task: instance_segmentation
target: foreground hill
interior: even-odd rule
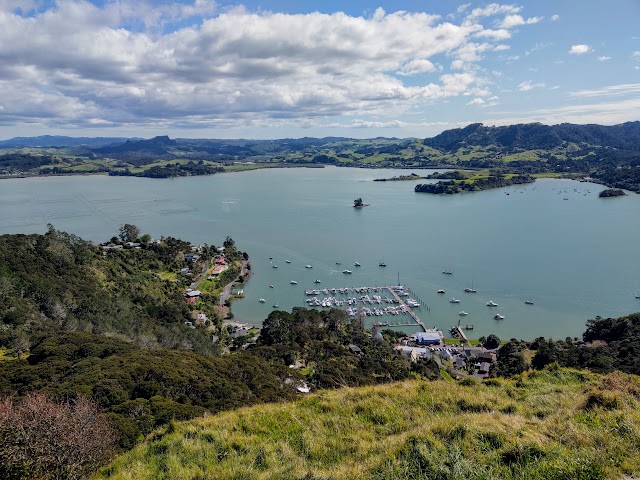
[[[174,422],[150,435],[145,442],[101,470],[94,478],[127,479],[211,478],[220,479],[416,479],[420,478],[515,479],[582,479],[618,478],[640,474],[640,381],[638,377],[617,373],[602,376],[574,370],[552,368],[538,372],[531,372],[510,380],[494,379],[478,383],[468,380],[461,383],[408,381],[389,385],[324,392],[293,403],[262,405],[186,422]]]

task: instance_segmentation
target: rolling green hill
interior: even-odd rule
[[[292,403],[261,405],[185,422],[174,422],[150,435],[147,440],[100,471],[95,479],[363,479],[580,479],[629,478],[640,473],[640,381],[639,377],[616,373],[604,376],[573,370],[552,367],[539,372],[530,372],[512,379],[492,379],[479,383],[469,380],[460,383],[441,381],[432,382],[408,381],[389,385],[323,392]]]

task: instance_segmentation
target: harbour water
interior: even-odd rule
[[[116,234],[120,224],[132,222],[155,237],[172,235],[198,243],[221,244],[227,234],[251,256],[253,276],[244,288],[246,298],[234,304],[233,311],[237,320],[260,323],[277,303],[282,310],[305,305],[305,289],[315,288],[317,279],[322,287],[344,287],[370,285],[395,285],[399,281],[428,306],[414,310],[426,325],[447,329],[458,322],[475,325],[472,337],[494,333],[503,338],[563,337],[580,335],[587,319],[599,316],[618,316],[640,310],[640,248],[640,195],[603,199],[598,198],[599,185],[562,180],[539,180],[533,184],[450,196],[437,196],[413,193],[416,181],[372,182],[378,178],[411,173],[406,170],[377,170],[329,167],[322,169],[274,169],[200,177],[157,179],[100,176],[35,178],[0,180],[0,233],[44,232],[48,223],[98,243]],[[359,210],[351,207],[358,196],[371,206]],[[478,293],[465,293],[463,288],[472,286]],[[486,307],[488,301],[499,303],[497,308]],[[498,312],[505,320],[493,320]],[[461,303],[449,303],[453,296]],[[458,317],[463,309],[469,315]]]

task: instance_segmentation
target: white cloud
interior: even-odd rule
[[[577,55],[582,55],[591,52],[592,50],[590,46],[585,44],[579,44],[575,45],[572,45],[569,51],[570,54]]]
[[[545,83],[534,83],[531,81],[525,81],[520,83],[517,87],[519,91],[524,92],[532,90],[536,88],[543,88],[545,87]]]
[[[511,34],[508,30],[504,29],[492,30],[494,29],[486,29],[474,34],[478,37],[483,37],[496,40],[505,40],[511,38]]]
[[[634,83],[630,84],[625,84],[611,85],[598,89],[589,89],[570,92],[570,95],[576,97],[603,97],[636,94],[640,93],[640,83]]]
[[[456,9],[457,13],[462,13],[467,10],[467,8],[472,4],[468,3],[465,3],[467,4],[462,4]]]
[[[607,61],[613,58],[610,56],[599,56],[598,59],[598,61],[605,62],[603,61]]]
[[[473,9],[471,13],[467,17],[468,20],[476,20],[480,18],[494,16],[501,14],[514,14],[520,12],[522,9],[522,7],[511,5],[502,5],[494,3],[488,5],[485,7],[477,8]]]
[[[560,18],[560,16],[556,14],[555,14],[550,17],[550,19],[553,23],[554,22],[558,21]]]
[[[481,98],[477,97],[475,98],[466,104],[469,105],[481,105],[485,104],[485,100],[484,100]]]
[[[434,72],[436,68],[433,63],[428,60],[424,59],[415,59],[406,63],[398,72],[398,74],[403,75],[413,75],[421,73]]]
[[[525,20],[521,15],[515,14],[507,15],[499,25],[500,28],[507,29],[512,28],[518,26],[529,24],[534,24],[538,23],[543,20],[543,17],[532,17]]]
[[[631,56],[632,58],[636,60],[640,60],[640,51],[634,51]]]

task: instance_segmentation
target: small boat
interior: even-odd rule
[[[503,320],[505,317],[499,314],[496,314],[494,317],[494,319],[499,320]]]
[[[462,312],[459,312],[459,316],[467,316],[468,314],[468,313],[464,311],[460,311]]]
[[[472,288],[465,288],[464,291],[468,293],[475,293],[478,291]]]
[[[322,282],[318,279],[317,278],[314,282],[314,283],[318,284]]]
[[[264,303],[267,301],[263,298],[260,298],[259,301],[260,303]]]
[[[464,326],[464,329],[467,330],[472,330],[474,329],[474,325],[472,324],[468,324]]]
[[[309,269],[314,268],[310,265],[305,265],[305,268]]]
[[[336,265],[341,265],[341,262],[336,262]]]
[[[274,286],[273,285],[269,285],[269,288],[274,288]]]
[[[273,260],[273,257],[269,257],[270,260]]]
[[[273,263],[272,268],[278,268],[278,266],[274,264]]]
[[[635,296],[636,299],[640,299],[640,294],[639,294]]]
[[[386,263],[382,262],[380,262],[379,265],[379,267],[385,267],[387,266]]]
[[[298,284],[298,282],[293,280],[289,282],[291,283],[289,284],[296,285]]]
[[[279,308],[279,306],[277,303],[273,305],[273,308]]]
[[[450,303],[460,303],[460,300],[459,299],[451,298],[450,301]]]
[[[490,307],[497,307],[498,305],[498,304],[492,301],[489,301],[486,305]]]
[[[533,305],[534,303],[534,302],[530,300],[526,300],[524,303],[528,305]]]
[[[447,270],[445,270],[441,273],[448,275],[452,275],[453,273],[454,272]]]
[[[352,271],[347,269],[346,269],[342,272],[345,274],[352,274]]]
[[[439,294],[444,294],[445,292],[445,291],[441,289],[436,292]]]
[[[358,262],[355,262],[355,267],[359,267],[362,265]]]

